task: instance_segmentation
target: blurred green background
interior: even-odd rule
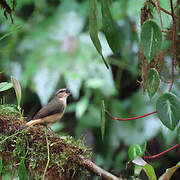
[[[129,117],[141,115],[155,110],[155,99],[159,96],[157,95],[150,101],[147,94],[143,95],[139,81],[141,81],[141,72],[138,61],[138,43],[140,28],[140,10],[143,6],[144,0],[120,0],[112,1],[112,5],[111,10],[114,18],[118,24],[121,44],[121,49],[119,55],[113,55],[108,45],[102,32],[99,35],[103,50],[103,53],[111,66],[109,71],[105,66],[101,58],[94,47],[90,39],[88,23],[89,0],[17,0],[14,16],[14,24],[11,24],[11,20],[4,17],[2,9],[0,12],[0,82],[9,81],[11,75],[15,76],[20,82],[23,92],[22,107],[24,110],[24,114],[29,120],[44,105],[46,104],[58,88],[66,87],[71,91],[72,95],[68,100],[68,105],[67,110],[61,122],[52,125],[52,129],[61,134],[69,134],[77,138],[85,138],[86,144],[93,152],[93,161],[107,170],[117,175],[121,175],[127,178],[133,175],[133,165],[128,163],[129,160],[127,152],[129,146],[136,143],[141,145],[148,140],[148,150],[147,154],[156,154],[166,149],[176,142],[176,132],[172,132],[163,126],[158,118],[154,115],[134,121],[128,122],[118,122],[107,117],[104,142],[101,138],[101,124],[100,111],[101,99],[105,100],[106,109],[117,117]],[[156,171],[158,176],[164,172],[166,168],[173,166],[178,162],[178,151],[173,151],[163,157],[151,162]],[[0,98],[4,97],[6,103],[17,103],[13,89],[0,94]],[[163,23],[166,28],[171,24],[171,17],[162,12]],[[167,10],[170,10],[169,1],[162,1],[161,6]],[[102,28],[101,16],[99,7],[99,28]],[[154,16],[159,22],[156,9],[154,9]],[[174,89],[177,95],[178,90]],[[166,86],[161,86],[165,89]]]

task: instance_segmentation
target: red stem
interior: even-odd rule
[[[169,88],[168,92],[169,91],[170,92],[172,88],[174,81],[174,62],[175,48],[175,42],[176,28],[176,23],[174,11],[173,6],[172,0],[170,0],[171,11],[173,22],[173,37],[172,52],[172,64],[171,69],[172,73],[171,77],[172,76],[171,82]]]
[[[171,15],[173,14],[168,11],[164,9],[159,6],[159,9],[167,14],[173,16]],[[174,14],[175,18],[176,18],[180,19],[180,17],[175,15]],[[151,3],[155,6],[156,6],[154,2],[151,1]]]
[[[144,159],[154,159],[163,155],[169,152],[170,151],[175,149],[176,148],[180,147],[180,144],[176,144],[176,145],[158,154],[151,156],[143,156]]]
[[[106,110],[105,111],[112,119],[122,121],[126,121],[139,119],[150,115],[155,113],[158,111],[153,111],[153,112],[145,114],[140,116],[129,118],[117,118],[113,116]]]

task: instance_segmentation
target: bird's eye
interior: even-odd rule
[[[66,89],[62,89],[61,88],[60,93],[65,92],[66,92]]]
[[[60,93],[66,92],[66,89],[61,89],[57,91],[56,94],[57,95]]]

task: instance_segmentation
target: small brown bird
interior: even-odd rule
[[[70,93],[67,89],[63,88],[64,89],[59,89],[56,93],[54,97],[48,104],[41,108],[33,118],[32,120],[28,122],[19,129],[21,130],[28,127],[38,124],[42,124],[46,126],[48,127],[49,129],[51,124],[56,122],[57,120],[61,119],[65,111],[66,107],[66,102],[67,98],[70,94]]]

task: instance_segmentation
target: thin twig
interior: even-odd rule
[[[81,155],[78,156],[80,160],[80,165],[84,165],[90,172],[92,172],[101,178],[105,180],[122,180],[122,179],[117,177],[106,171],[92,162],[91,160],[85,158]]]
[[[172,13],[164,9],[159,6],[159,9],[169,15],[172,16]],[[156,6],[154,2],[152,0],[151,3],[152,4],[155,6]],[[180,19],[180,17],[175,15],[175,19],[176,18]]]
[[[6,140],[15,136],[20,133],[22,133],[22,131],[18,131],[18,132],[11,135],[7,137],[1,141],[0,140],[0,144],[1,144],[6,141]]]
[[[140,116],[129,118],[119,118],[112,116],[106,109],[105,111],[112,119],[122,121],[127,121],[139,119],[153,114],[157,113],[157,111],[154,111],[150,113],[145,114]]]
[[[170,151],[175,149],[176,148],[180,147],[180,144],[176,144],[176,145],[158,154],[151,156],[143,156],[144,159],[154,159],[163,155],[169,152]]]
[[[45,180],[45,176],[47,171],[47,169],[49,165],[50,159],[50,155],[49,144],[47,134],[47,129],[45,128],[46,144],[47,144],[47,156],[48,154],[47,159],[48,157],[45,169],[43,175],[42,180]]]
[[[170,92],[172,88],[174,81],[174,63],[175,49],[175,43],[176,29],[176,21],[174,12],[172,0],[170,0],[171,11],[173,23],[173,37],[172,52],[172,63],[171,67],[172,75],[171,74],[172,78],[171,76],[171,82],[169,88],[168,92],[169,91]]]
[[[163,31],[163,25],[161,16],[160,7],[159,0],[155,0],[155,5],[157,9],[158,14],[160,21],[161,28]]]

